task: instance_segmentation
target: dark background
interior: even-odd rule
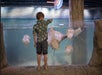
[[[48,1],[55,1],[53,0],[1,0],[1,6],[28,6],[37,5],[37,6],[39,5],[42,6],[40,5],[45,6],[53,6],[53,4],[45,3]],[[91,7],[102,7],[102,0],[84,0],[84,4],[85,8],[88,7],[88,8]],[[68,6],[68,4],[69,0],[63,0],[63,6]]]

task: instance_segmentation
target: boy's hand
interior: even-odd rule
[[[36,43],[37,43],[35,39],[34,41],[34,47],[36,47]]]
[[[36,47],[36,43],[34,43],[34,47]]]
[[[48,19],[52,22],[54,20],[52,19]]]
[[[54,20],[52,19],[48,19],[48,21],[52,22]]]

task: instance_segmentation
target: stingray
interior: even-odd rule
[[[67,45],[66,48],[66,54],[70,55],[72,53],[73,49],[72,45]]]
[[[54,28],[50,28],[50,30],[48,32],[48,40],[47,40],[49,45],[55,50],[58,50],[59,49],[59,45],[61,41],[65,39],[67,36],[62,34],[61,32],[54,30]]]
[[[66,35],[67,33],[67,38],[70,39],[74,38],[72,37],[77,37],[82,31],[82,29],[80,27],[74,30],[73,28],[70,28],[68,29]]]
[[[28,45],[30,42],[30,36],[26,34],[23,36],[22,42],[26,45]]]

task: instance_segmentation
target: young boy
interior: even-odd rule
[[[47,58],[48,50],[48,42],[47,41],[48,37],[47,30],[48,24],[52,22],[52,19],[50,19],[46,21],[44,19],[44,14],[42,12],[38,12],[36,15],[37,22],[33,27],[33,31],[34,41],[34,45],[36,48],[37,58],[37,62],[38,64],[37,69],[40,70],[41,58],[42,54],[44,57],[44,68],[47,69],[48,67],[47,61],[48,57]]]

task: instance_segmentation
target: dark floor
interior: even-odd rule
[[[91,67],[87,65],[82,65],[84,66],[80,65],[79,66],[77,65],[78,66],[72,65],[74,66],[70,65],[72,66],[68,65],[70,66],[49,66],[48,70],[44,70],[43,66],[42,68],[39,72],[36,68],[37,67],[31,66],[24,66],[26,67],[22,66],[24,67],[18,66],[14,66],[10,67],[12,66],[2,69],[1,71],[1,75],[102,75],[102,71],[101,73],[102,67]]]

